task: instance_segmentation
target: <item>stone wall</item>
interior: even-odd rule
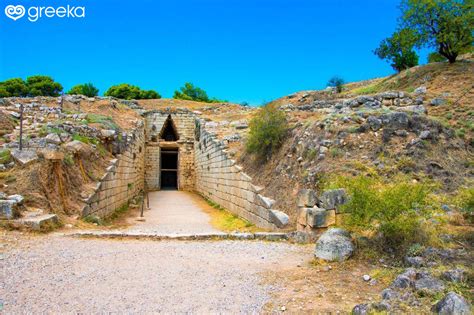
[[[195,155],[196,191],[206,198],[222,206],[231,212],[253,223],[259,227],[272,230],[285,227],[288,223],[288,216],[280,211],[272,209],[274,201],[259,194],[262,189],[252,184],[252,179],[246,174],[242,172],[242,168],[235,164],[235,161],[229,158],[226,152],[225,145],[212,134],[204,129],[204,121],[200,119],[196,119],[196,130]]]
[[[139,126],[130,133],[127,137],[127,145],[121,154],[117,155],[116,159],[112,160],[105,174],[97,185],[94,193],[85,200],[85,205],[82,212],[82,216],[95,215],[103,218],[109,216],[116,210],[128,204],[131,199],[138,195],[143,188],[144,184],[144,168],[145,152],[144,125],[142,121]]]
[[[161,111],[157,110],[145,113],[145,127],[146,149],[145,174],[146,185],[148,190],[159,190],[161,186],[160,179],[160,162],[161,148],[165,147],[178,149],[178,186],[179,190],[184,190],[193,191],[195,179],[194,176],[194,137],[195,115],[187,109],[171,109]],[[160,139],[160,133],[169,115],[170,115],[179,137],[177,141],[171,143]]]

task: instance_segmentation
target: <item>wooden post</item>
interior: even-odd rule
[[[22,142],[23,134],[23,104],[20,104],[20,131],[19,148],[20,152],[23,148],[23,140]]]

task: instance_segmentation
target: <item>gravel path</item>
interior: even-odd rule
[[[257,313],[268,300],[272,287],[262,283],[262,272],[294,267],[311,259],[310,248],[282,243],[227,241],[188,242],[170,241],[164,242],[130,240],[124,241],[85,239],[76,239],[52,235],[19,242],[18,247],[8,248],[0,262],[4,277],[0,299],[4,302],[4,313],[63,313],[67,312],[94,313],[118,312],[126,313]]]
[[[159,233],[166,234],[207,233],[220,232],[212,227],[209,221],[209,216],[205,213],[203,208],[210,206],[199,196],[190,192],[178,191],[169,191],[163,190],[149,193],[150,205],[150,210],[144,211],[145,222],[133,222],[133,226],[128,230],[137,231]]]

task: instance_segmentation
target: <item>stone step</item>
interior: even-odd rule
[[[53,214],[28,213],[25,217],[15,220],[15,222],[24,226],[31,228],[32,230],[39,231],[43,230],[48,229],[57,225],[58,225],[59,221],[57,215]]]
[[[253,233],[206,233],[184,234],[169,234],[135,231],[81,231],[63,235],[74,237],[85,238],[124,238],[139,239],[162,240],[178,240],[182,241],[197,240],[252,240],[275,241],[288,241],[291,237],[286,233],[261,232]]]

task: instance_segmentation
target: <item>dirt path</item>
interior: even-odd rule
[[[211,226],[209,216],[204,211],[204,207],[209,207],[200,197],[190,192],[178,191],[164,191],[149,192],[150,209],[144,212],[145,222],[135,221],[130,223],[134,225],[128,230],[137,231],[159,233],[168,234],[207,233],[220,232]]]
[[[21,239],[11,250],[6,250],[0,264],[4,275],[1,298],[4,303],[3,310],[7,313],[78,313],[160,313],[247,313],[258,312],[269,300],[273,285],[263,283],[262,273],[294,267],[311,258],[310,248],[282,243],[248,242],[229,241],[185,242],[123,241],[67,238],[63,236],[46,236],[25,240]]]

